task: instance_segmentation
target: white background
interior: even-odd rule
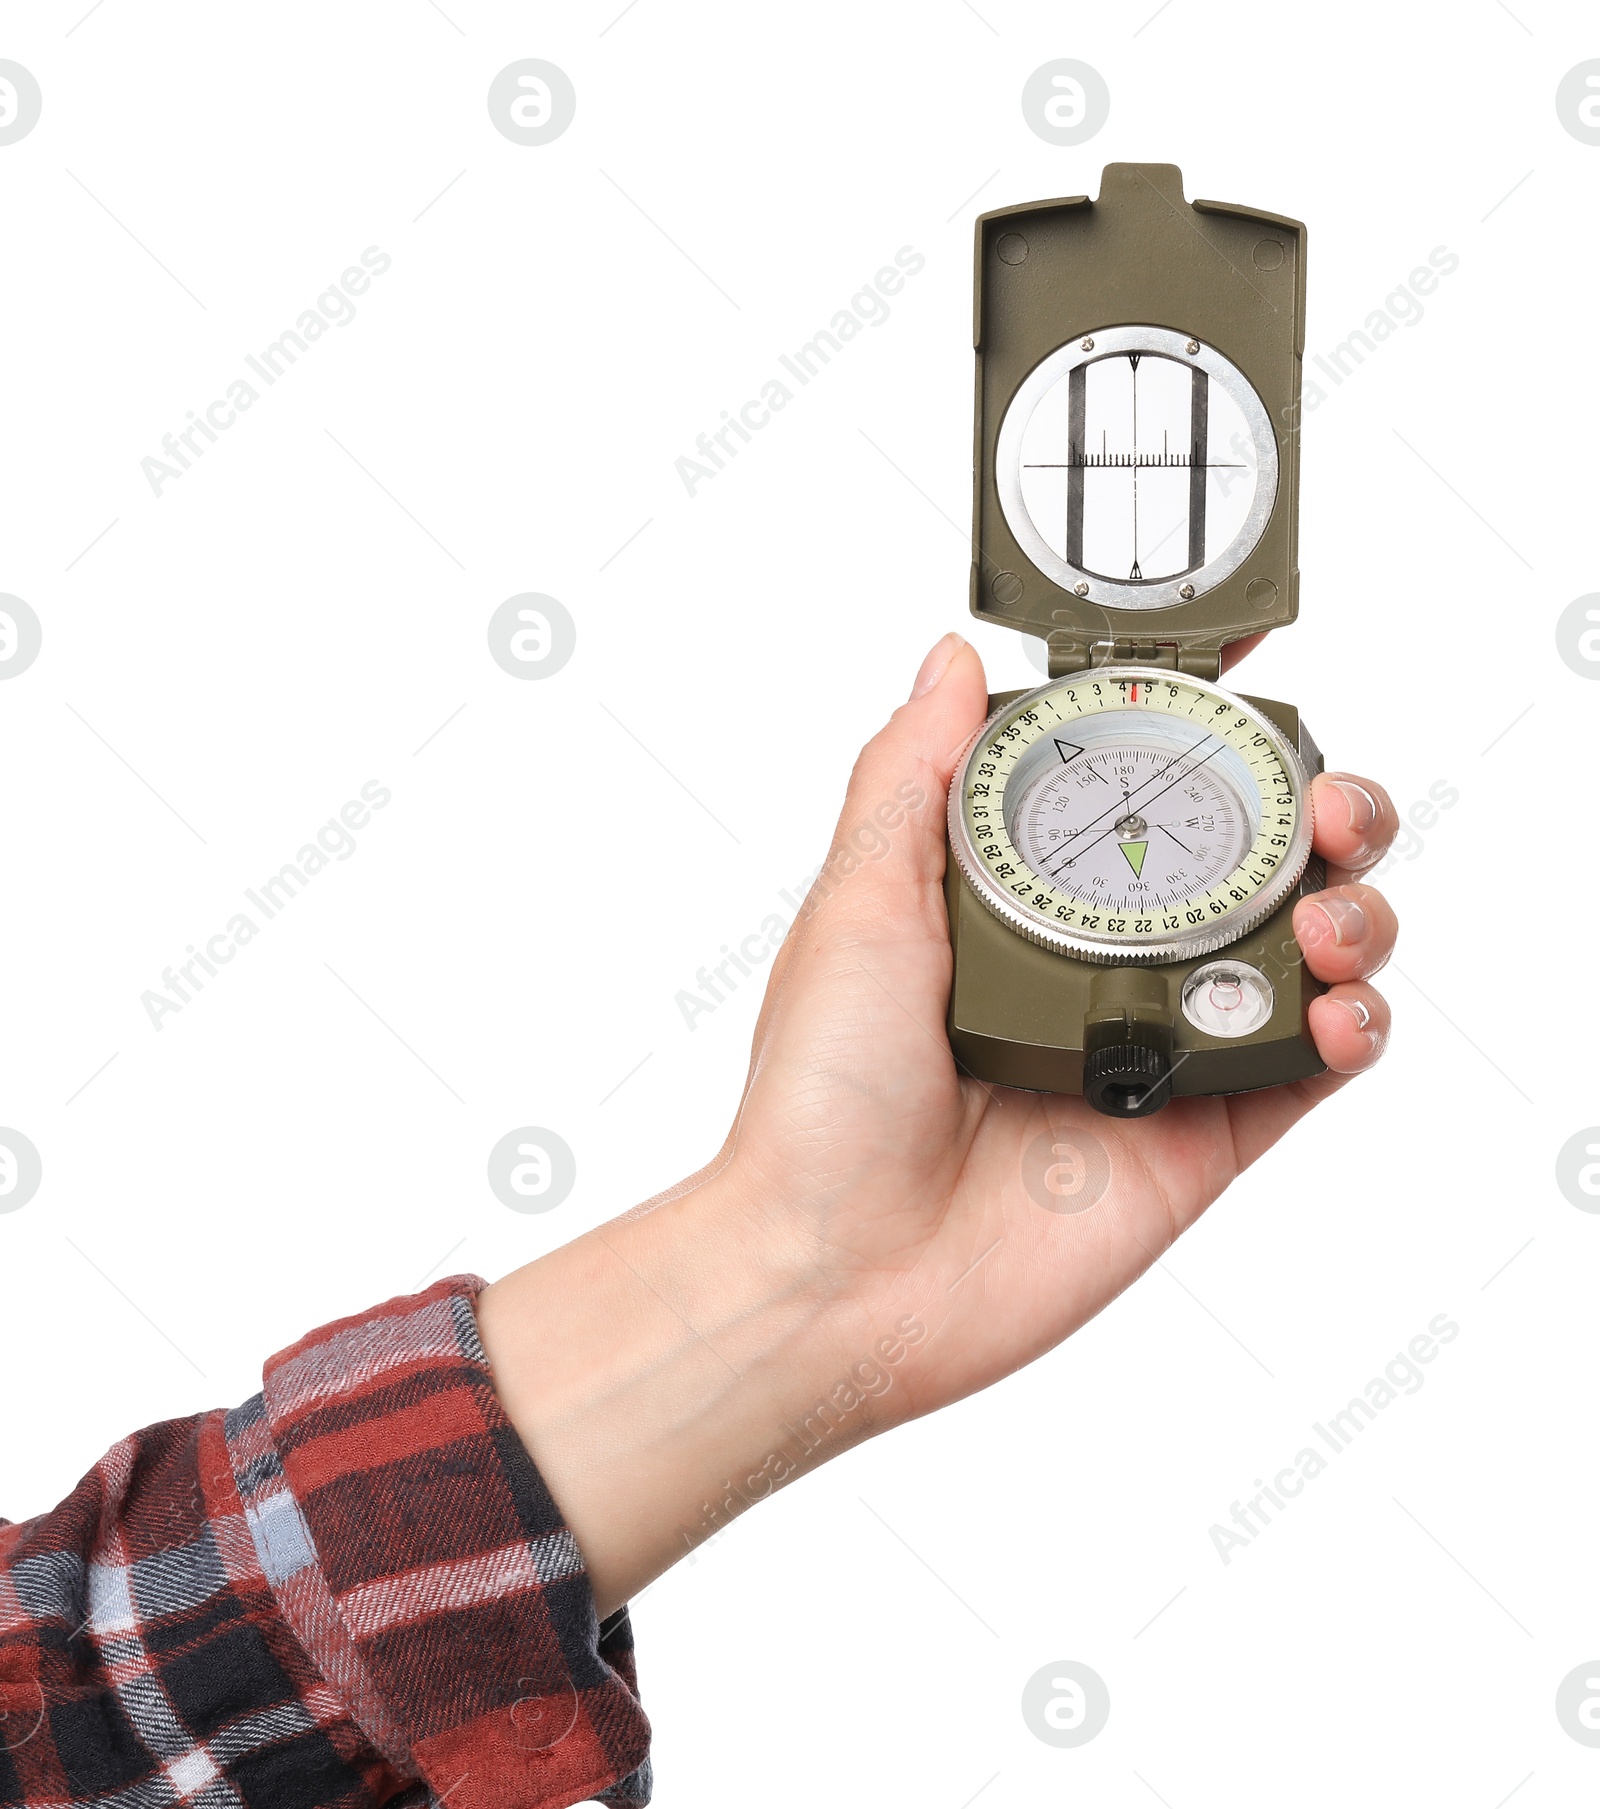
[[[1560,1195],[1556,1151],[1593,1121],[1595,689],[1557,658],[1556,616],[1596,583],[1594,231],[1600,153],[1561,129],[1555,86],[1600,40],[1577,3],[1071,7],[1017,0],[819,7],[606,0],[531,8],[490,0],[226,8],[174,0],[11,0],[0,47],[43,87],[40,125],[0,154],[4,401],[0,585],[38,611],[45,650],[0,696],[5,839],[0,1114],[43,1152],[39,1195],[0,1223],[6,1407],[0,1509],[41,1511],[127,1428],[246,1397],[266,1355],[316,1324],[458,1268],[497,1276],[696,1168],[719,1145],[741,1081],[758,982],[687,1030],[674,998],[820,862],[848,766],[939,634],[966,618],[972,215],[985,206],[1096,190],[1106,160],[1177,161],[1189,189],[1310,223],[1308,373],[1441,245],[1461,267],[1306,420],[1299,621],[1239,674],[1243,687],[1299,702],[1334,765],[1380,775],[1404,809],[1442,780],[1460,796],[1384,879],[1404,916],[1391,1057],[1259,1165],[1146,1281],[1031,1372],[840,1462],[765,1507],[648,1594],[636,1614],[662,1803],[1150,1804],[1593,1801],[1600,1760],[1556,1723],[1557,1682],[1600,1651],[1592,1317],[1600,1225]],[[1208,1532],[1441,1311],[1461,1335],[1271,1529],[1224,1567]],[[394,795],[338,862],[157,1033],[139,999],[372,778]],[[928,262],[872,327],[692,499],[673,466],[906,245]],[[139,467],[373,244],[394,267],[192,470],[155,497]],[[577,1152],[578,1186],[549,1216],[513,1215],[486,1186],[489,1147],[524,1124],[555,1128]],[[489,613],[529,589],[561,598],[578,623],[578,653],[559,677],[520,683],[487,656]],[[1073,1752],[1037,1742],[1017,1706],[1027,1677],[1064,1657],[1095,1667],[1113,1697],[1108,1729]],[[1018,104],[1028,74],[1062,55],[1091,62],[1111,87],[1110,124],[1080,148],[1044,144]],[[490,126],[491,78],[527,55],[554,60],[577,86],[577,122],[554,144],[518,147]],[[630,921],[597,908],[572,860],[595,833],[625,834],[660,906]],[[771,722],[771,759],[725,763],[721,711]],[[1014,636],[974,629],[997,687],[1036,676]]]

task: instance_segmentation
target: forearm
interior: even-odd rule
[[[584,1553],[600,1614],[606,1615],[756,1500],[885,1424],[898,1404],[884,1401],[886,1369],[847,1303],[809,1265],[801,1244],[764,1223],[759,1209],[725,1176],[646,1212],[614,1221],[493,1284],[478,1300],[479,1327],[500,1397]],[[885,1347],[906,1351],[903,1332]]]
[[[577,1546],[500,1407],[474,1326],[475,1277],[454,1277],[315,1331],[266,1362],[261,1392],[239,1408],[146,1428],[118,1444],[54,1510],[16,1526],[0,1523],[0,1802],[39,1809],[120,1799],[338,1802],[345,1809],[448,1796],[453,1809],[555,1809],[584,1800],[636,1805],[645,1799],[649,1730],[634,1688],[631,1634],[624,1617],[597,1628]]]

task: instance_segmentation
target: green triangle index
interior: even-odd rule
[[[1141,874],[1148,845],[1144,840],[1133,842],[1122,842],[1118,844],[1136,877]]]

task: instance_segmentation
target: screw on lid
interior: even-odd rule
[[[1092,1108],[1108,1116],[1130,1118],[1150,1115],[1167,1104],[1171,1096],[1170,1065],[1158,1050],[1138,1043],[1119,1042],[1100,1047],[1086,1056],[1082,1096]]]

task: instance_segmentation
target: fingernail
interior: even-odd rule
[[[1379,814],[1377,802],[1370,792],[1357,781],[1340,778],[1331,782],[1345,799],[1349,815],[1348,827],[1353,834],[1364,837],[1376,822]]]
[[[1341,999],[1336,1001],[1351,1017],[1358,1032],[1364,1034],[1368,1033],[1372,1013],[1364,1002],[1358,999]]]
[[[1359,940],[1367,931],[1366,915],[1360,904],[1337,893],[1329,893],[1316,899],[1310,908],[1317,916],[1310,917],[1308,927],[1313,928],[1313,940],[1320,943],[1331,939],[1336,946],[1347,946]],[[1317,924],[1319,917],[1325,929]]]
[[[939,683],[956,654],[965,643],[963,637],[953,632],[942,637],[924,659],[910,695],[913,701],[929,692]]]

